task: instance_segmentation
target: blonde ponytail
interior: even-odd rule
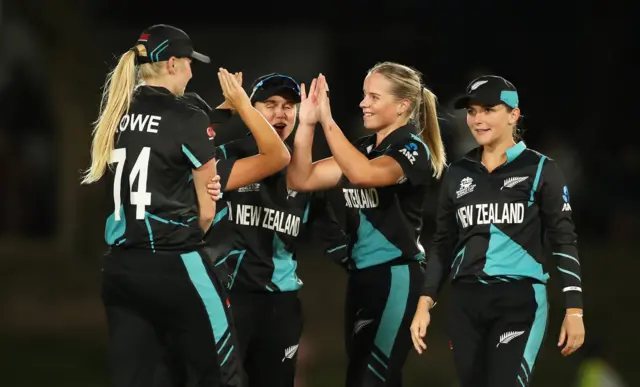
[[[446,161],[446,157],[444,145],[441,136],[437,114],[437,99],[434,93],[423,86],[422,91],[421,106],[418,107],[419,111],[418,118],[420,130],[419,135],[429,149],[431,156],[431,161],[434,172],[433,176],[440,178],[444,169]]]
[[[121,56],[117,65],[108,75],[104,86],[99,117],[94,125],[91,153],[91,166],[84,174],[81,183],[88,184],[96,182],[103,176],[110,161],[110,157],[114,147],[114,141],[120,120],[127,113],[132,100],[133,92],[137,82],[136,54],[134,50],[129,50]]]

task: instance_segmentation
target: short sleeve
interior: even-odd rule
[[[390,145],[384,155],[394,158],[400,164],[405,176],[411,184],[416,185],[424,184],[428,182],[432,176],[432,166],[430,158],[430,153],[426,145],[417,137],[411,136],[399,140]]]
[[[181,143],[182,151],[194,169],[199,168],[215,157],[215,147],[213,139],[212,131],[209,127],[209,117],[202,111],[198,109],[184,125],[181,135]]]
[[[217,174],[220,176],[220,182],[223,192],[226,191],[226,187],[234,166],[236,160],[251,156],[257,153],[257,146],[253,137],[249,136],[218,146],[215,153]]]

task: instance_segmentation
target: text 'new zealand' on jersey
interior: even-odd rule
[[[376,133],[359,139],[353,144],[371,160],[384,156],[392,157],[402,168],[404,175],[396,184],[384,187],[362,188],[351,183],[344,176],[340,185],[344,198],[347,222],[347,232],[350,237],[350,258],[353,262],[350,266],[361,269],[397,260],[424,260],[424,250],[419,241],[422,226],[423,206],[428,185],[432,177],[433,171],[428,148],[422,140],[415,134],[417,129],[412,125],[407,125],[394,130],[376,147]]]
[[[570,305],[580,305],[580,268],[577,250],[577,240],[571,215],[572,210],[569,199],[569,192],[563,176],[554,161],[528,148],[521,142],[506,150],[507,162],[489,173],[481,161],[481,148],[477,148],[466,155],[463,159],[452,164],[443,183],[437,218],[437,228],[429,253],[424,295],[435,295],[443,280],[439,271],[445,276],[451,274],[454,281],[505,282],[526,277],[545,283],[549,277],[545,269],[543,237],[547,236],[554,258],[558,258],[558,267],[565,285],[564,291]]]
[[[107,244],[124,248],[138,248],[155,250],[188,251],[203,244],[203,232],[199,225],[197,201],[191,170],[199,168],[215,157],[215,150],[212,131],[208,129],[209,119],[203,111],[191,106],[162,87],[138,86],[134,92],[133,100],[127,114],[122,117],[119,123],[110,162],[110,178],[113,191],[114,211],[107,220],[105,235]]]
[[[230,191],[225,188],[236,160],[257,155],[258,151],[257,145],[252,135],[246,137],[220,146],[217,152],[217,169],[224,192],[219,202],[213,228],[207,237],[207,250],[218,266],[226,270],[229,282],[227,286],[232,290],[277,292],[298,290],[303,284],[296,274],[295,242],[308,218],[310,198],[310,194],[287,189],[285,169],[258,182]]]

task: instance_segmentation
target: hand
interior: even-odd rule
[[[433,300],[429,297],[422,296],[419,301],[413,321],[410,328],[413,344],[418,354],[422,354],[423,350],[426,350],[427,347],[424,341],[430,321],[430,308],[433,304]]]
[[[328,94],[329,92],[329,88],[324,75],[323,74],[319,74],[318,80],[315,91],[315,96],[318,102],[319,115],[318,118],[321,123],[326,124],[332,121],[332,117],[329,98]]]
[[[558,343],[558,347],[562,347],[566,340],[566,345],[562,348],[561,353],[564,356],[568,356],[575,352],[583,345],[585,337],[585,330],[583,320],[583,318],[578,316],[571,316],[571,314],[578,314],[582,315],[582,309],[568,309],[562,324]]]
[[[230,73],[224,68],[220,68],[218,74],[219,79],[223,94],[225,98],[225,104],[227,104],[228,108],[236,110],[243,107],[251,106],[250,99],[241,85],[242,79],[242,74],[240,73],[235,75]]]
[[[241,72],[237,72],[233,74],[233,75],[236,80],[241,87],[242,85],[243,77],[243,73]],[[218,106],[217,109],[233,109],[227,100],[225,99],[223,103]]]
[[[217,201],[220,199],[221,195],[221,190],[220,177],[221,176],[217,175],[212,178],[211,182],[207,185],[207,191],[213,201]]]
[[[298,115],[298,117],[300,124],[311,126],[315,125],[318,121],[319,112],[318,107],[318,103],[317,99],[315,95],[315,91],[317,86],[317,80],[318,79],[314,78],[311,83],[308,95],[306,92],[306,87],[304,83],[301,84],[301,100]]]

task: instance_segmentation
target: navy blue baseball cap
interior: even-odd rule
[[[189,57],[204,63],[210,63],[211,61],[209,57],[194,50],[192,42],[189,36],[182,30],[176,27],[164,24],[158,24],[145,29],[139,37],[137,41],[136,45],[141,44],[145,46],[147,56],[142,56],[136,51],[138,63],[149,63],[165,61],[172,57],[184,58]]]
[[[519,99],[517,91],[514,85],[507,80],[501,77],[493,75],[486,75],[473,80],[466,88],[465,95],[461,96],[454,101],[454,109],[465,109],[471,104],[478,104],[484,106],[493,106],[503,104],[516,109],[519,105]]]
[[[301,100],[300,87],[294,79],[285,75],[275,73],[271,73],[260,77],[255,80],[252,86],[252,93],[250,97],[251,103],[262,102],[275,95],[285,95],[291,98],[295,103],[299,103]]]

